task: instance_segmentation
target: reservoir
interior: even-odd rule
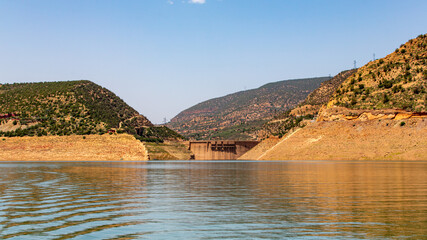
[[[248,161],[150,161],[142,162],[0,162],[0,239],[287,239],[400,239],[404,238],[427,239],[427,162],[383,162],[365,161],[345,162],[323,161],[286,161],[270,162]]]

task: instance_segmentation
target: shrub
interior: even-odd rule
[[[354,95],[358,95],[362,93],[362,90],[360,89],[354,89]]]
[[[401,92],[403,90],[402,85],[397,85],[399,86],[394,86],[392,89],[393,93]]]
[[[383,99],[383,103],[388,103],[390,99],[389,98],[387,94],[384,94]]]
[[[400,121],[400,126],[404,126],[406,123],[402,121],[401,123]]]
[[[391,81],[385,80],[379,84],[380,89],[381,88],[383,87],[387,89],[392,87],[393,86],[393,82]]]
[[[365,93],[367,95],[369,95],[371,92],[371,88],[366,88]]]
[[[416,86],[413,90],[414,95],[415,94],[419,94],[420,92],[419,88],[417,87]]]

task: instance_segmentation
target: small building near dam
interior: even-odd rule
[[[260,142],[258,141],[244,141],[222,140],[213,141],[189,141],[189,149],[194,155],[194,160],[235,160],[254,147]]]

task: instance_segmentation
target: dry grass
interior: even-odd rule
[[[132,136],[127,134],[111,135],[106,134],[104,135],[95,135],[81,136],[77,135],[69,136],[56,136],[0,138],[0,161],[90,161],[117,160],[148,160],[147,153],[144,144],[137,140]]]

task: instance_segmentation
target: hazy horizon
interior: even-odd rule
[[[410,39],[426,33],[427,23],[424,12],[427,7],[427,2],[412,0],[403,2],[399,1],[309,1],[213,0],[176,1],[172,0],[142,1],[30,1],[2,0],[0,4],[0,29],[3,35],[0,39],[1,59],[0,83],[54,81],[78,80],[83,79],[92,81],[111,90],[154,123],[161,123],[165,117],[169,120],[181,111],[206,100],[243,90],[257,88],[267,83],[291,79],[332,76],[344,70],[353,68],[353,60],[360,67],[375,57],[382,58]]]

